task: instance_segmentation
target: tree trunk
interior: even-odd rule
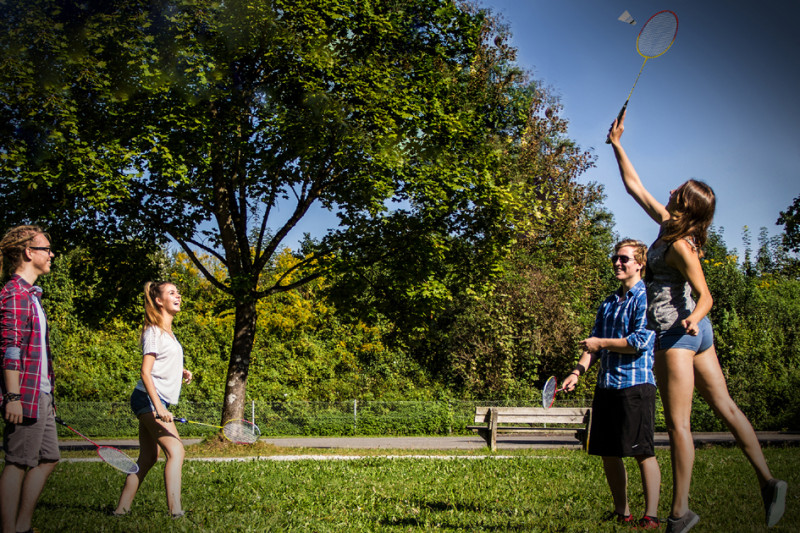
[[[256,328],[256,304],[255,300],[248,299],[236,305],[235,316],[234,335],[226,381],[221,424],[233,419],[239,419],[244,418],[245,397],[247,381]]]

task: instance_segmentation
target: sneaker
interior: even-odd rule
[[[675,518],[671,516],[667,518],[667,526],[666,533],[684,533],[689,531],[693,526],[697,524],[700,518],[697,514],[690,510],[688,510],[681,518]]]
[[[658,529],[661,524],[660,520],[656,517],[645,515],[637,522],[637,529]]]
[[[780,520],[784,513],[785,509],[785,501],[787,490],[787,482],[772,478],[761,490],[762,498],[764,503],[766,523],[767,527],[772,527]]]
[[[606,522],[609,521],[615,521],[619,523],[629,523],[634,521],[633,515],[624,515],[619,513],[615,511],[609,511],[602,517],[602,521]]]

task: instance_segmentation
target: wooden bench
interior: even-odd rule
[[[466,427],[475,431],[485,440],[492,451],[496,451],[496,441],[498,432],[511,433],[530,431],[546,432],[556,434],[573,433],[581,443],[585,451],[588,447],[591,419],[591,408],[585,407],[580,408],[554,407],[547,409],[540,407],[482,407],[478,406],[475,413],[474,424],[483,424]]]

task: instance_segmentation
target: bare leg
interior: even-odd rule
[[[141,420],[145,417],[154,418],[152,413],[139,415],[139,441],[140,453],[137,462],[139,469],[137,473],[128,475],[122,490],[117,507],[113,513],[119,515],[128,513],[131,508],[132,502],[141,484],[149,471],[155,464],[158,458],[159,451],[158,442],[156,438],[149,429],[148,425]]]
[[[28,470],[24,477],[18,511],[16,521],[16,531],[27,531],[31,529],[32,516],[41,493],[47,480],[57,465],[57,462],[43,462],[35,467]]]
[[[657,460],[655,456],[636,456],[641,475],[645,502],[645,515],[653,517],[657,517],[660,493],[661,473]]]
[[[2,512],[2,529],[3,533],[16,533],[16,528],[17,512],[19,507],[20,497],[23,481],[26,473],[26,469],[14,464],[6,463],[0,478],[0,509]]]
[[[688,510],[688,499],[695,453],[690,422],[694,386],[693,351],[684,349],[671,349],[656,352],[654,369],[662,400],[670,444],[673,478],[673,495],[671,509],[671,517],[682,517]]]
[[[628,504],[627,493],[627,474],[623,460],[618,457],[603,456],[602,459],[607,480],[612,496],[616,513],[626,516],[631,514]]]
[[[168,435],[161,435],[159,438],[159,444],[164,451],[166,459],[164,475],[168,508],[172,515],[179,515],[183,513],[181,502],[182,478],[182,470],[185,454],[185,450],[182,442],[175,432]],[[174,423],[171,424],[175,430]]]
[[[719,418],[723,420],[734,436],[738,444],[753,467],[758,478],[759,485],[762,487],[773,477],[768,467],[759,442],[751,424],[729,395],[726,382],[717,358],[714,346],[696,355],[694,359],[695,378],[698,391],[712,408]]]

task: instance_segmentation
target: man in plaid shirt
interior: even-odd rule
[[[32,531],[31,522],[36,503],[47,480],[60,458],[58,446],[53,398],[54,373],[48,339],[47,322],[40,300],[42,290],[34,284],[40,275],[49,273],[53,256],[48,236],[37,226],[21,226],[8,231],[0,242],[3,267],[14,273],[0,293],[0,360],[2,364],[2,405],[6,422],[4,432],[5,466],[0,477],[0,505],[3,533]]]
[[[640,529],[656,529],[661,525],[657,516],[661,476],[654,449],[654,432],[656,387],[653,373],[654,357],[654,332],[646,329],[647,298],[642,276],[646,261],[646,246],[638,240],[626,239],[616,244],[612,261],[615,277],[620,283],[619,289],[609,296],[599,307],[591,336],[580,343],[583,353],[576,367],[564,381],[562,387],[571,390],[575,388],[579,377],[598,359],[600,366],[594,397],[590,433],[589,454],[601,456],[615,508],[608,515],[608,519],[629,523],[634,522],[627,496],[627,477],[623,457],[634,457],[639,465],[645,498],[645,512],[637,524]]]

